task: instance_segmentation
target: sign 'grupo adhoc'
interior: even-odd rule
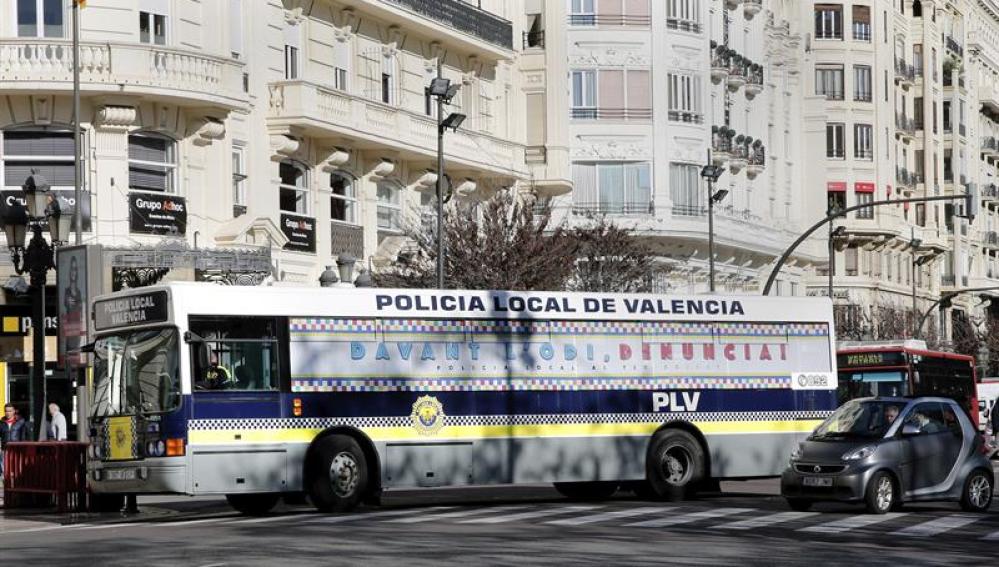
[[[130,231],[134,233],[157,234],[174,234],[183,235],[186,231],[187,214],[186,199],[173,195],[132,192],[129,196],[129,209]]]
[[[168,296],[166,290],[98,301],[94,305],[94,328],[99,331],[121,327],[168,321]]]
[[[289,250],[309,252],[315,252],[316,248],[316,223],[314,218],[286,214],[282,214],[280,218],[282,232],[289,238],[289,242],[285,245],[285,249]]]

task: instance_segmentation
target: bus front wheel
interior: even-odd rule
[[[261,494],[230,494],[226,495],[226,499],[230,506],[239,512],[245,515],[256,516],[263,516],[270,512],[278,502],[280,498],[280,494],[276,493],[265,493]]]
[[[658,498],[669,501],[679,501],[692,494],[694,488],[703,478],[705,473],[704,452],[699,442],[687,432],[676,429],[667,429],[655,435],[650,446],[646,466],[648,483],[653,492]]]
[[[312,461],[314,469],[311,473],[311,483],[309,495],[316,508],[323,512],[341,512],[351,510],[357,506],[365,495],[368,477],[367,464],[362,450],[357,441],[350,437],[341,435],[332,435],[318,441],[315,449],[315,457]]]

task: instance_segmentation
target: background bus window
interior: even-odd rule
[[[914,395],[923,396],[939,396],[953,399],[958,402],[960,406],[970,412],[972,411],[971,400],[975,395],[975,384],[971,366],[965,361],[942,359],[926,359],[914,365]]]
[[[277,324],[273,318],[232,318],[220,319],[191,317],[190,330],[202,340],[191,341],[194,366],[193,384],[195,390],[269,391],[279,389],[279,378]],[[218,369],[212,363],[217,363]]]
[[[842,372],[839,378],[838,397],[841,404],[850,399],[874,396],[903,396],[908,395],[905,372],[897,370],[882,371]]]

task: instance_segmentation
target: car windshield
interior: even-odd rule
[[[851,400],[840,407],[816,429],[810,438],[814,440],[848,439],[857,438],[877,438],[883,437],[906,403],[898,401],[886,401],[874,400],[863,401]]]
[[[180,391],[177,330],[172,328],[130,332],[102,337],[95,342],[94,387],[91,416],[98,417],[160,413],[174,410],[180,404]]]

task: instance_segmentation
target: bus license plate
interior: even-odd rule
[[[111,481],[117,481],[136,480],[137,476],[137,469],[108,469],[104,471],[104,479]]]
[[[804,486],[821,487],[831,487],[833,478],[819,477],[805,477],[801,480]]]

